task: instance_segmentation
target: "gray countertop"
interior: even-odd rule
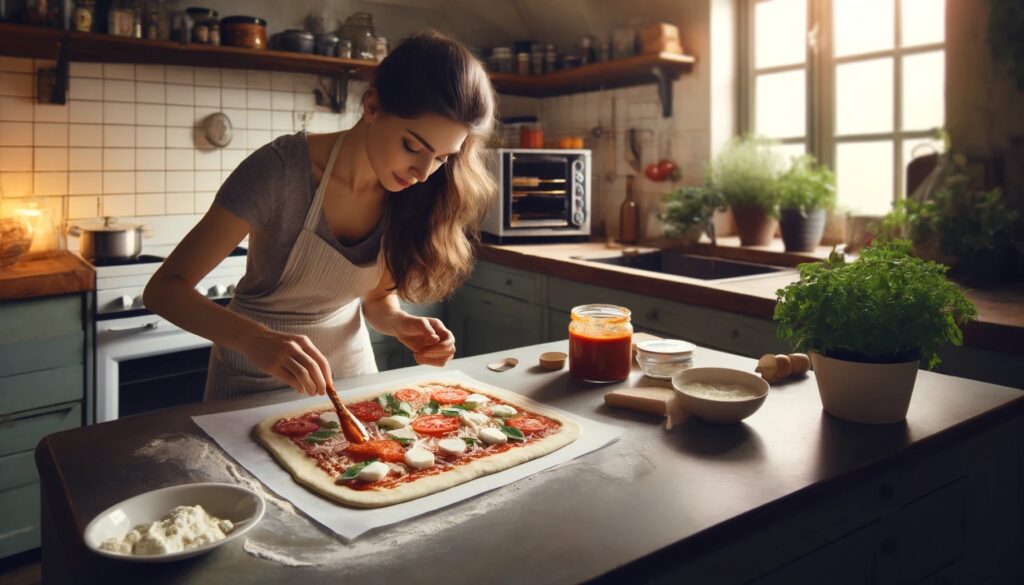
[[[603,449],[521,481],[399,525],[378,529],[347,545],[308,519],[270,501],[265,519],[247,535],[248,544],[236,542],[196,559],[167,565],[141,565],[108,561],[84,551],[79,534],[94,515],[120,500],[157,487],[195,481],[253,482],[251,476],[231,461],[191,420],[192,415],[241,409],[295,398],[292,391],[277,391],[229,401],[200,404],[50,435],[37,448],[37,461],[56,536],[62,538],[68,565],[76,574],[131,577],[149,583],[173,582],[208,583],[281,583],[292,577],[309,583],[355,577],[361,582],[472,583],[576,583],[653,562],[657,551],[678,550],[680,559],[726,542],[730,531],[742,530],[745,522],[764,522],[765,513],[814,491],[850,484],[863,469],[887,464],[947,437],[1011,412],[1020,416],[1020,390],[920,371],[906,424],[867,426],[844,422],[823,413],[813,377],[773,388],[763,407],[742,424],[721,426],[690,420],[666,432],[659,418],[607,407],[602,398],[609,389],[651,383],[637,373],[621,384],[596,386],[571,379],[567,369],[552,373],[534,366],[541,351],[566,350],[567,342],[561,341],[457,360],[448,365],[482,381],[519,392],[548,405],[623,428],[622,438]],[[694,365],[731,367],[752,371],[756,360],[700,348]],[[339,388],[395,379],[434,370],[419,366],[341,382]],[[519,367],[501,374],[487,370],[486,364],[506,355],[520,358]]]

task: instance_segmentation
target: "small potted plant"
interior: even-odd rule
[[[925,360],[929,369],[939,362],[937,349],[947,341],[959,346],[962,342],[962,325],[976,316],[975,307],[955,285],[946,278],[947,267],[912,256],[907,240],[876,241],[864,250],[858,260],[847,264],[841,255],[834,254],[826,261],[800,265],[800,281],[777,291],[778,301],[773,317],[779,324],[779,334],[798,350],[810,353],[824,410],[837,417],[863,423],[880,424],[905,420],[920,361]]]
[[[741,246],[766,245],[770,243],[777,227],[778,205],[778,192],[776,184],[783,166],[781,157],[773,148],[774,142],[754,135],[734,138],[715,158],[709,169],[709,186],[720,192],[732,210],[738,228]]]
[[[676,189],[664,195],[665,209],[659,216],[663,223],[667,237],[677,240],[684,245],[691,245],[697,242],[703,233],[707,233],[712,242],[715,243],[714,223],[710,220],[716,211],[726,209],[724,199],[718,191],[704,186],[687,186]]]
[[[781,175],[777,184],[780,210],[780,226],[786,251],[806,252],[815,250],[820,243],[824,232],[828,212],[834,207],[836,198],[834,174],[826,167],[818,164],[812,155],[794,157],[788,170]]]

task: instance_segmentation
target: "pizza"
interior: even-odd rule
[[[455,382],[427,382],[348,400],[346,406],[365,425],[371,440],[360,444],[349,442],[341,431],[339,420],[331,402],[268,417],[255,426],[255,437],[301,485],[343,504],[365,508],[386,506],[422,497],[541,457],[574,441],[581,434],[578,424],[521,395],[492,388],[483,391]]]

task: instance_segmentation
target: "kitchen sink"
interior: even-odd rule
[[[684,253],[668,250],[663,250],[630,255],[625,254],[611,257],[585,257],[581,259],[593,262],[608,264],[655,272],[705,280],[718,280],[777,273],[789,270],[788,268],[730,260]]]

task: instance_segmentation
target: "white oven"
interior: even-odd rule
[[[211,343],[205,339],[183,330],[147,310],[142,303],[142,292],[163,258],[155,256],[141,256],[132,262],[106,266],[96,266],[97,282],[94,335],[95,378],[95,422],[105,422],[126,416],[202,401]],[[221,304],[227,304],[245,268],[245,248],[239,248],[215,269],[196,287],[199,292]]]

